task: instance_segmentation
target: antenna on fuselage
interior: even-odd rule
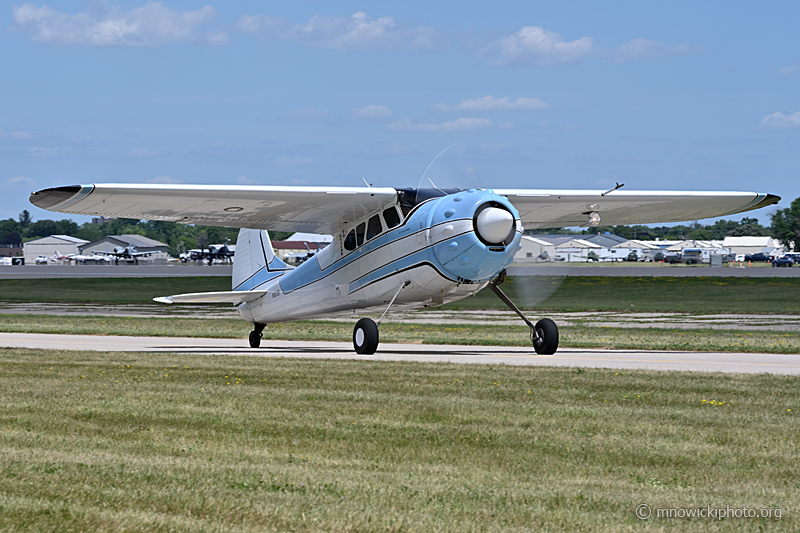
[[[427,172],[435,161],[446,151],[456,145],[460,143],[460,140],[453,143],[442,150],[434,157],[424,171],[420,181],[420,188],[426,176]],[[430,178],[428,179],[435,189],[445,194],[444,191],[442,191],[434,184]]]
[[[366,179],[363,176],[362,179],[369,189],[370,188],[372,187],[372,184],[368,183]]]

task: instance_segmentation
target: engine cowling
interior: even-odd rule
[[[517,211],[507,199],[491,191],[471,189],[437,199],[430,223],[434,254],[443,273],[457,280],[468,282],[483,282],[493,278],[511,263],[520,243],[522,228]]]

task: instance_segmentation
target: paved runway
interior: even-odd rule
[[[622,369],[679,370],[744,373],[800,374],[800,355],[752,354],[700,352],[665,352],[622,350],[560,349],[554,356],[538,356],[531,349],[514,347],[390,344],[382,344],[375,356],[357,356],[349,342],[263,341],[261,349],[248,348],[246,339],[213,339],[191,338],[60,335],[0,333],[0,347],[104,351],[125,351],[173,354],[196,354],[242,356],[318,358],[437,362],[450,362],[454,363],[592,367]]]
[[[800,268],[746,267],[672,266],[668,265],[660,266],[629,266],[625,263],[616,263],[605,266],[572,266],[568,264],[557,265],[552,263],[547,265],[535,265],[525,266],[517,264],[508,268],[508,275],[513,276],[536,275],[567,276],[613,276],[658,277],[779,277],[783,278],[800,277]]]
[[[139,277],[182,277],[205,276],[231,276],[232,270],[232,265],[194,265],[171,264],[167,265],[46,265],[0,266],[0,279],[35,279],[58,278],[96,278]]]

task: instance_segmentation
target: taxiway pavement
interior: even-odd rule
[[[337,342],[282,341],[264,340],[260,349],[248,348],[246,339],[216,339],[161,337],[139,337],[0,333],[0,346],[37,349],[82,350],[110,352],[122,351],[173,354],[185,354],[336,359],[395,361],[444,362],[467,364],[495,364],[584,367],[624,369],[672,370],[741,373],[800,374],[800,355],[666,351],[608,350],[561,348],[554,356],[539,356],[529,348],[506,347],[399,344],[382,344],[374,356],[355,355],[351,343]]]
[[[549,276],[625,276],[648,277],[690,277],[705,276],[728,277],[800,277],[800,268],[730,267],[684,266],[629,266],[625,263],[617,263],[605,266],[574,265],[568,264],[533,264],[527,265],[518,263],[508,268],[508,274],[512,276],[542,275]],[[231,276],[232,269],[231,265],[196,265],[170,264],[161,265],[50,265],[0,266],[0,279],[89,278],[160,277],[210,276]]]

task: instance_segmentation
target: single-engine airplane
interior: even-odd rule
[[[559,340],[557,324],[545,317],[534,324],[499,288],[519,246],[523,229],[561,227],[681,222],[740,213],[778,203],[780,197],[765,193],[721,192],[622,191],[619,185],[610,191],[505,189],[425,189],[377,187],[321,187],[98,184],[55,187],[31,193],[30,201],[38,207],[63,213],[145,219],[240,228],[234,259],[232,291],[184,294],[154,298],[161,303],[234,303],[242,317],[255,326],[248,339],[251,347],[258,348],[266,324],[328,316],[335,313],[357,314],[384,312],[377,322],[365,317],[357,320],[352,337],[357,354],[374,354],[379,344],[378,326],[391,307],[416,308],[441,305],[473,295],[487,286],[529,325],[533,347],[537,354],[554,354]],[[333,242],[294,269],[276,257],[266,230],[297,231],[333,235]]]

